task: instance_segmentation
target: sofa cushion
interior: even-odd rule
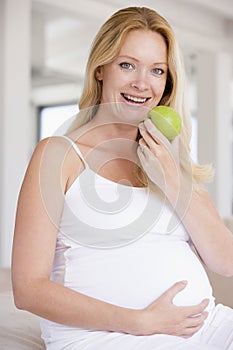
[[[9,350],[34,350],[45,349],[44,344],[40,336],[40,332],[39,317],[36,316],[25,311],[19,310],[15,307],[13,299],[13,295],[11,291],[4,291],[0,293],[0,303],[1,307],[0,326],[0,349]]]

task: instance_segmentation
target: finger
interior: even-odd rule
[[[190,327],[197,327],[204,324],[204,322],[208,316],[208,312],[204,311],[203,313],[198,315],[199,316],[189,317],[188,317],[186,321],[187,321],[187,326]]]
[[[176,137],[172,140],[171,139],[170,144],[174,152],[177,156],[179,155],[180,139],[178,136]]]
[[[144,124],[145,128],[148,132],[157,142],[165,144],[168,148],[170,146],[170,142],[169,141],[156,127],[152,122],[151,119],[147,118],[144,122]]]
[[[138,128],[141,129],[145,129],[144,122],[143,121],[139,123]]]
[[[142,137],[147,144],[150,144],[151,147],[156,144],[158,144],[157,140],[150,135],[146,129],[141,129],[140,132]]]
[[[148,147],[147,142],[146,144],[145,139],[141,138],[140,140],[139,138],[139,145],[142,149],[142,150],[146,147]]]
[[[141,142],[142,144],[138,146],[137,152],[139,159],[141,163],[144,167],[147,166],[149,166],[149,162],[152,161],[153,161],[155,166],[155,162],[158,162],[155,157],[155,156],[150,150],[147,144],[146,143],[142,143],[142,140]]]
[[[157,158],[161,158],[160,157],[165,155],[163,151],[162,145],[161,143],[157,143],[159,142],[149,134],[147,130],[143,129],[141,132],[142,137],[148,146],[149,148]],[[172,158],[175,163],[176,163],[177,159],[178,158],[176,154],[177,152],[176,145],[174,145],[174,148],[168,141],[169,147],[167,144],[163,145],[171,158]]]
[[[161,147],[162,146],[158,144],[156,140],[151,137],[151,136],[147,131],[143,130],[141,133],[143,139],[148,149],[158,158],[162,156],[163,155],[163,151]],[[171,151],[166,149],[173,158],[173,155]]]
[[[203,324],[196,327],[185,328],[182,333],[181,336],[181,337],[185,338],[189,338],[191,337],[199,331],[203,326],[203,325]]]
[[[184,289],[187,285],[187,281],[180,281],[178,282],[177,282],[164,293],[163,296],[167,298],[170,302],[172,302],[175,296]]]
[[[202,302],[197,305],[187,307],[183,307],[186,309],[187,315],[189,317],[193,317],[198,316],[198,315],[203,313],[204,309],[205,310],[209,303],[209,299],[204,299]]]
[[[208,316],[208,312],[203,312],[203,314],[196,317],[188,318],[186,321],[186,325],[185,330],[186,334],[192,335],[194,334],[204,326],[205,321]]]

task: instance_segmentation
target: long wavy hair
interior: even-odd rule
[[[193,162],[190,156],[191,122],[190,116],[186,109],[184,96],[185,88],[185,77],[184,66],[178,43],[172,28],[165,18],[164,18],[154,10],[144,7],[128,7],[119,10],[115,13],[102,25],[93,42],[87,64],[83,91],[79,103],[80,112],[67,132],[72,131],[90,121],[94,116],[101,100],[102,92],[102,82],[96,78],[96,72],[98,68],[113,61],[119,54],[125,38],[128,33],[133,30],[150,30],[159,34],[163,37],[167,47],[167,51],[168,69],[166,85],[162,98],[159,104],[169,106],[175,109],[182,117],[182,130],[180,136],[180,161],[181,169],[184,173],[190,170],[191,163],[192,175],[194,185],[199,185],[211,178],[213,174],[212,167],[208,165],[200,165]],[[187,154],[189,158],[187,163]]]

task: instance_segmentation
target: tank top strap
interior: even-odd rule
[[[89,167],[85,159],[76,143],[71,139],[68,137],[64,135],[60,136],[64,138],[71,144],[71,145],[80,158],[83,162],[84,164],[86,169],[89,168]]]

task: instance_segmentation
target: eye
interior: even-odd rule
[[[164,74],[164,70],[160,68],[154,68],[153,71],[154,74],[159,75],[160,75]]]
[[[121,65],[120,66],[121,68],[129,70],[129,69],[133,69],[133,68],[132,64],[131,64],[127,62],[123,62],[119,64]]]

